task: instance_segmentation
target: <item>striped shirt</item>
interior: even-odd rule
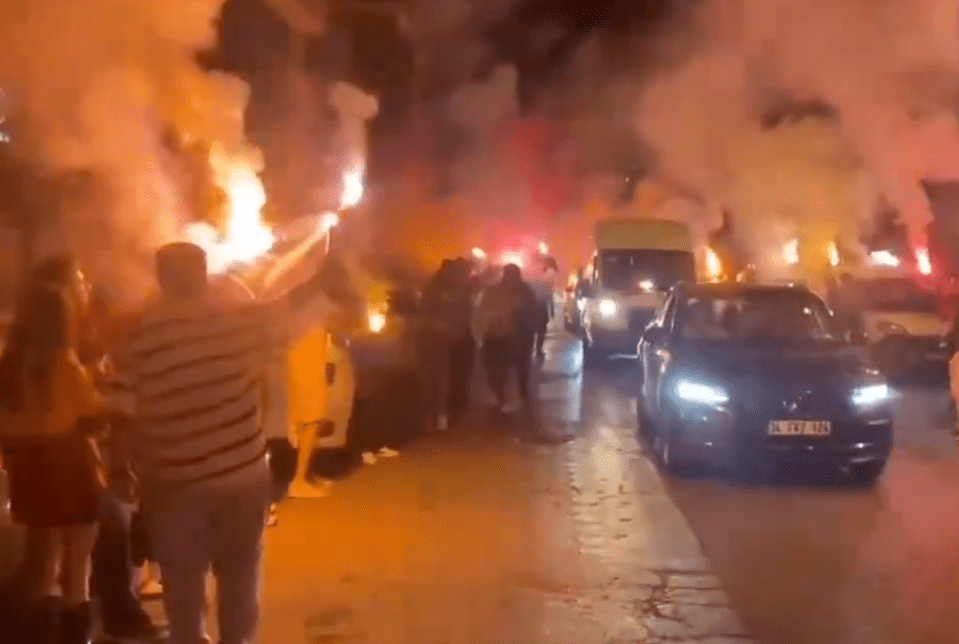
[[[197,484],[229,485],[269,477],[262,423],[262,380],[270,350],[285,341],[288,316],[287,303],[282,300],[265,304],[225,302],[212,297],[188,302],[160,300],[145,308],[116,353],[117,371],[113,389],[120,407],[134,418],[134,452],[139,473],[145,485],[168,487]]]

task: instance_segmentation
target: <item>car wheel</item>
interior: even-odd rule
[[[636,405],[637,431],[640,435],[649,438],[655,436],[653,422],[649,414],[643,393],[640,391],[637,396]]]
[[[679,442],[676,438],[676,433],[671,429],[666,429],[664,436],[663,432],[659,432],[660,448],[659,452],[661,462],[665,470],[671,474],[681,477],[689,476],[690,472],[690,468],[689,463],[683,453]]]
[[[854,466],[850,469],[850,479],[853,484],[864,487],[871,487],[875,485],[885,469],[886,462],[880,463],[871,463]]]

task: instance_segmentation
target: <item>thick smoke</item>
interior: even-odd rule
[[[587,231],[579,205],[588,192],[581,189],[578,168],[583,154],[572,123],[541,113],[521,113],[517,88],[519,77],[515,66],[499,66],[484,80],[465,85],[447,100],[447,117],[456,124],[464,135],[465,144],[447,170],[450,181],[471,202],[469,217],[463,218],[468,229],[485,232],[474,236],[474,243],[497,256],[504,250],[521,248],[528,253],[533,251],[541,240],[547,240],[552,252],[571,262],[579,256],[578,250],[589,234],[581,234],[570,244],[568,232]]]
[[[469,81],[477,71],[487,67],[492,59],[492,53],[483,31],[506,14],[518,0],[445,0],[439,3],[432,0],[414,0],[410,5],[409,21],[404,26],[406,33],[411,37],[422,66],[423,82],[427,87],[451,89]]]
[[[526,187],[516,179],[516,170],[505,162],[504,140],[519,118],[516,91],[517,74],[513,67],[497,68],[488,78],[461,86],[450,94],[438,96],[434,104],[427,105],[431,130],[415,132],[418,137],[397,148],[407,157],[395,181],[377,202],[382,206],[377,222],[383,229],[383,245],[402,257],[409,258],[416,269],[432,271],[443,258],[469,253],[472,246],[488,247],[490,239],[487,233],[494,231],[505,218],[515,220],[524,196],[518,189]],[[439,162],[432,146],[437,132],[453,132],[456,143],[445,154],[445,162]],[[408,152],[414,146],[427,151],[419,159]]]
[[[522,196],[517,196],[515,175],[505,161],[504,140],[518,120],[519,112],[516,68],[498,64],[485,30],[505,16],[518,0],[453,0],[438,3],[431,0],[413,0],[403,30],[412,46],[415,71],[414,90],[421,99],[410,122],[393,144],[396,154],[404,159],[388,186],[379,185],[377,225],[381,226],[382,247],[407,260],[418,269],[432,271],[441,258],[469,252],[472,246],[487,246],[485,231],[496,228],[496,221],[508,213],[515,213]]]
[[[0,60],[0,81],[21,126],[12,144],[18,156],[50,174],[80,169],[92,171],[103,185],[101,197],[83,214],[71,209],[64,213],[59,234],[52,234],[48,243],[79,249],[85,261],[105,270],[127,291],[148,279],[146,258],[153,247],[176,236],[184,220],[196,213],[186,213],[182,177],[161,133],[174,131],[185,143],[198,144],[217,142],[226,152],[244,154],[242,121],[247,89],[236,78],[203,72],[196,64],[195,53],[215,42],[215,24],[223,0],[179,0],[158,3],[145,0],[96,0],[80,3],[63,0],[11,0],[0,5],[0,39],[4,44],[4,55]]]
[[[349,83],[337,82],[330,88],[329,103],[336,111],[338,119],[338,127],[336,144],[339,169],[343,175],[356,174],[362,179],[366,169],[366,160],[368,145],[368,123],[377,114],[379,107],[377,99]]]
[[[379,249],[393,254],[420,270],[432,271],[443,258],[467,254],[473,246],[491,248],[507,222],[515,223],[529,211],[529,186],[508,147],[519,125],[519,109],[516,89],[517,73],[512,66],[501,66],[479,81],[467,83],[423,106],[416,126],[395,148],[403,161],[388,186],[378,185],[376,202]],[[448,137],[446,149],[439,153],[437,142],[444,136]]]
[[[528,211],[527,196],[522,189],[524,185],[517,182],[516,170],[503,162],[503,136],[519,117],[517,90],[518,75],[516,69],[510,66],[498,67],[486,80],[465,85],[448,99],[448,118],[459,127],[466,136],[464,152],[454,163],[450,171],[451,180],[457,190],[482,198],[476,200],[477,205],[484,203],[490,212],[481,213],[484,219],[492,223],[498,218],[495,213],[515,213]]]
[[[776,221],[783,225],[807,219],[817,224],[823,234],[851,235],[859,218],[868,218],[879,194],[886,197],[905,216],[915,245],[925,245],[923,230],[931,215],[919,182],[922,178],[959,178],[959,139],[955,117],[959,87],[959,35],[956,2],[944,0],[741,0],[736,3],[712,0],[678,36],[698,35],[701,46],[680,65],[651,76],[635,119],[641,134],[655,148],[662,172],[700,192],[705,199],[732,208],[749,230],[771,230],[764,222]],[[811,117],[764,131],[761,117],[777,102],[783,102],[818,101],[834,109],[836,118]]]
[[[516,211],[523,196],[518,195],[509,169],[502,163],[503,135],[519,117],[518,85],[519,77],[517,69],[509,64],[489,68],[492,58],[488,44],[483,36],[483,29],[504,15],[517,0],[456,0],[440,3],[418,0],[414,5],[410,31],[429,55],[423,71],[433,86],[449,88],[436,116],[453,124],[462,137],[463,146],[449,171],[448,182],[453,189],[468,194],[476,205],[486,203],[490,212],[474,213],[481,220],[496,213]]]

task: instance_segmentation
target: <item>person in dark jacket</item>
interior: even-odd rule
[[[477,289],[475,282],[471,277],[472,269],[469,260],[461,258],[454,262],[452,280],[456,289],[459,315],[459,323],[455,326],[456,332],[452,337],[451,350],[451,376],[448,410],[450,421],[453,425],[460,424],[467,412],[469,405],[469,395],[477,348],[472,326],[472,318]]]
[[[481,352],[490,386],[501,411],[507,411],[506,384],[510,371],[515,370],[522,404],[528,408],[531,398],[529,383],[533,348],[539,315],[539,303],[533,289],[523,280],[520,268],[512,263],[504,266],[502,278],[497,282],[485,288],[479,299],[475,321],[476,331],[482,339]]]
[[[450,422],[459,422],[465,412],[468,401],[468,385],[475,349],[471,328],[472,308],[472,292],[470,286],[470,264],[463,260],[445,260],[438,271],[424,289],[422,300],[422,343],[428,381],[426,390],[433,392],[433,413],[437,430],[446,430]]]

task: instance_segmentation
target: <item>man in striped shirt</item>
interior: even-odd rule
[[[118,353],[115,392],[134,422],[134,454],[151,541],[163,577],[165,606],[170,625],[171,644],[199,644],[205,640],[203,621],[205,575],[211,566],[217,580],[220,643],[245,644],[252,641],[258,618],[258,586],[263,532],[271,496],[271,479],[266,456],[266,442],[261,423],[261,382],[269,352],[283,343],[288,312],[320,297],[323,281],[323,270],[284,296],[269,303],[254,303],[226,295],[208,283],[205,253],[197,246],[180,243],[163,247],[157,254],[157,271],[161,294],[140,313]]]

